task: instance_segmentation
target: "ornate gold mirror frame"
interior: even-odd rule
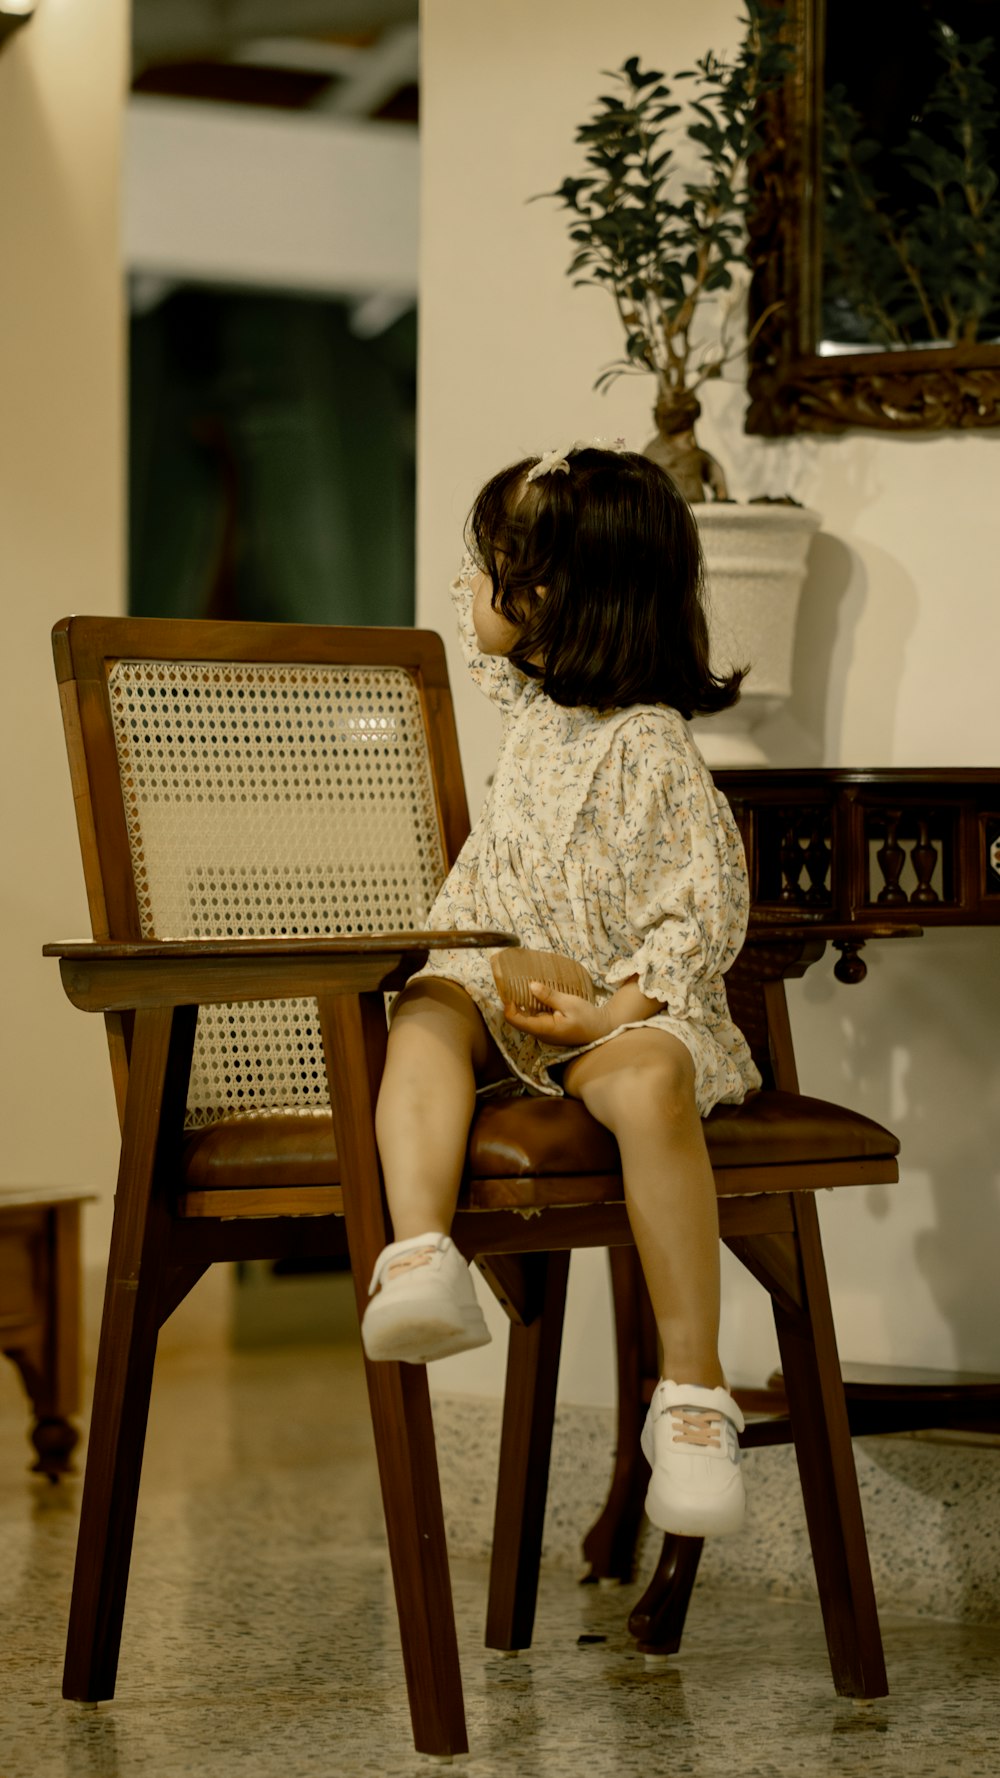
[[[768,109],[764,146],[756,171],[757,200],[750,222],[750,251],[753,274],[750,297],[751,344],[749,354],[747,432],[768,436],[863,427],[910,433],[1000,426],[1000,344],[819,355],[820,255],[819,152],[826,0],[783,0],[793,64],[782,94]]]

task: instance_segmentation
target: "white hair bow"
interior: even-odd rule
[[[570,467],[568,459],[572,452],[591,448],[609,451],[619,454],[627,450],[625,439],[620,437],[612,440],[599,437],[589,440],[577,439],[569,446],[563,449],[555,448],[543,453],[526,475],[526,481],[530,483],[543,476],[552,473],[569,473]]]

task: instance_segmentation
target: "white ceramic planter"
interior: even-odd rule
[[[708,603],[713,668],[717,673],[750,663],[738,704],[732,709],[693,724],[698,744],[711,766],[767,764],[766,756],[752,733],[761,722],[775,713],[790,694],[795,628],[810,542],[821,516],[807,508],[766,504],[748,505],[708,502],[694,506],[707,567]]]

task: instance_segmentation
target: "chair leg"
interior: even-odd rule
[[[366,1362],[366,1375],[415,1747],[418,1752],[444,1757],[469,1751],[431,1407],[425,1366]]]
[[[703,1546],[703,1539],[668,1535],[664,1539],[657,1566],[643,1595],[630,1614],[628,1624],[630,1634],[638,1640],[640,1652],[661,1655],[673,1654],[679,1650],[688,1607]]]
[[[541,1310],[528,1326],[512,1322],[510,1329],[485,1640],[487,1647],[509,1651],[530,1646],[536,1606],[570,1252],[562,1251],[530,1256],[530,1262],[543,1272]]]
[[[626,1582],[632,1578],[649,1474],[639,1443],[649,1394],[658,1377],[659,1362],[655,1322],[636,1251],[630,1246],[608,1249],[616,1332],[617,1374],[617,1439],[615,1461],[608,1497],[602,1512],[584,1538],[583,1552],[590,1564],[589,1579],[613,1578]]]
[[[834,1682],[839,1695],[866,1698],[885,1696],[888,1690],[881,1637],[815,1203],[810,1194],[799,1194],[794,1201],[802,1284],[801,1310],[775,1296],[774,1312],[798,1466]]]
[[[159,1325],[159,1271],[169,1254],[170,1224],[162,1183],[171,1159],[161,1153],[157,1138],[160,1127],[180,1130],[194,1035],[195,1009],[153,1009],[136,1015],[126,1110],[67,1640],[63,1693],[69,1699],[94,1702],[114,1695],[153,1368]]]
[[[415,1746],[418,1752],[445,1757],[469,1751],[432,1416],[425,1366],[366,1362],[366,1375]],[[386,1027],[383,999],[380,995],[321,997],[319,1005],[344,1196],[346,1230],[359,1312],[363,1314],[370,1271],[390,1235],[374,1135],[374,1105],[384,1060]]]

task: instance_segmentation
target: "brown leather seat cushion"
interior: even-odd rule
[[[872,1120],[825,1101],[785,1092],[762,1091],[740,1106],[718,1106],[704,1123],[712,1166],[730,1168],[788,1164],[794,1161],[827,1161],[898,1154],[899,1140]],[[470,1151],[472,1177],[520,1177],[533,1175],[592,1174],[619,1170],[617,1145],[605,1129],[594,1121],[578,1101],[525,1098],[485,1102],[476,1120]]]
[[[718,1106],[704,1124],[713,1166],[730,1169],[896,1156],[900,1144],[885,1128],[858,1113],[811,1097],[764,1090],[740,1106]],[[524,1097],[485,1100],[475,1121],[469,1149],[472,1179],[602,1175],[618,1172],[617,1145],[576,1100]],[[185,1182],[189,1189],[213,1189],[337,1183],[338,1172],[330,1113],[285,1113],[255,1118],[230,1119],[188,1136],[185,1146]]]
[[[187,1136],[183,1153],[185,1186],[194,1190],[339,1184],[339,1167],[335,1149],[331,1113],[327,1112],[278,1112],[255,1117],[231,1117]]]

